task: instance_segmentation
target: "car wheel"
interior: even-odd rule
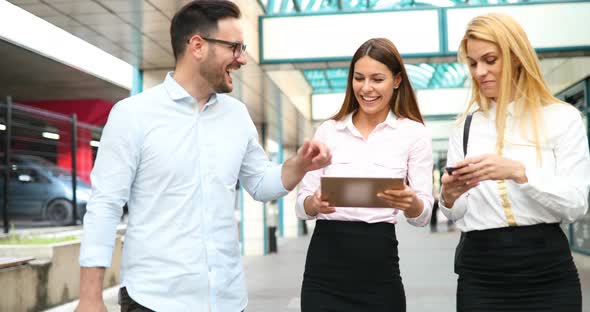
[[[47,218],[54,223],[59,225],[63,225],[68,224],[72,221],[73,213],[73,206],[71,202],[67,200],[63,199],[56,199],[49,204],[47,208]]]

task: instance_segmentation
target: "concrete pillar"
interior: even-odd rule
[[[589,75],[590,71],[590,57],[571,57],[568,58],[543,59],[541,62],[541,67],[546,81],[552,93],[554,94],[561,91]]]
[[[282,222],[283,226],[283,237],[297,237],[301,235],[300,226],[300,222],[295,213],[295,206],[297,194],[299,187],[298,185],[294,190],[287,194],[283,199],[283,218]],[[295,147],[284,147],[284,153],[285,159],[289,159],[290,157],[294,156],[296,152]]]
[[[143,70],[135,66],[134,66],[133,70],[133,74],[132,87],[130,91],[130,95],[134,95],[142,92],[143,90]]]
[[[257,64],[259,61],[259,16],[264,15],[262,8],[257,1],[247,0],[234,0],[240,8],[242,15],[242,20],[241,20],[244,33],[244,40],[247,45],[247,52]]]
[[[242,188],[240,190],[240,202],[241,224],[240,228],[242,255],[265,255],[267,250],[267,240],[266,225],[265,208],[264,204],[255,200]]]
[[[144,70],[143,73],[143,86],[142,90],[146,90],[150,88],[163,82],[166,76],[167,72],[175,70],[172,68],[168,69],[150,70]]]

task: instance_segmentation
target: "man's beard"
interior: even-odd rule
[[[200,75],[208,81],[215,93],[228,93],[233,90],[233,86],[227,83],[225,77],[226,71],[217,67],[220,67],[214,63],[215,57],[213,53],[205,65],[200,68]]]

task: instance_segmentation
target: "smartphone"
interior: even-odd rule
[[[445,171],[450,175],[452,175],[453,171],[457,170],[458,169],[463,168],[461,167],[445,167]]]

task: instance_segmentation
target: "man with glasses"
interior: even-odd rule
[[[206,37],[202,37],[203,40],[211,42],[223,44],[232,48],[233,52],[234,58],[238,58],[244,53],[246,49],[246,45],[242,43],[238,42],[234,42],[222,40],[211,38]],[[190,40],[186,42],[190,44]]]
[[[232,73],[247,62],[242,31],[238,23],[240,12],[236,5],[226,0],[197,0],[186,5],[173,17],[171,28],[172,46],[176,62],[175,71],[168,74],[162,84],[118,103],[111,112],[105,127],[92,176],[93,191],[84,220],[84,236],[80,255],[81,279],[79,311],[106,311],[102,298],[102,286],[105,268],[110,266],[116,229],[124,204],[128,202],[129,218],[124,244],[120,301],[122,311],[243,311],[248,304],[234,216],[235,186],[239,177],[241,184],[255,199],[265,201],[281,197],[294,188],[306,172],[324,167],[330,163],[331,155],[325,146],[315,141],[307,141],[293,157],[280,166],[271,165],[259,144],[256,129],[244,104],[225,94],[233,89]]]

